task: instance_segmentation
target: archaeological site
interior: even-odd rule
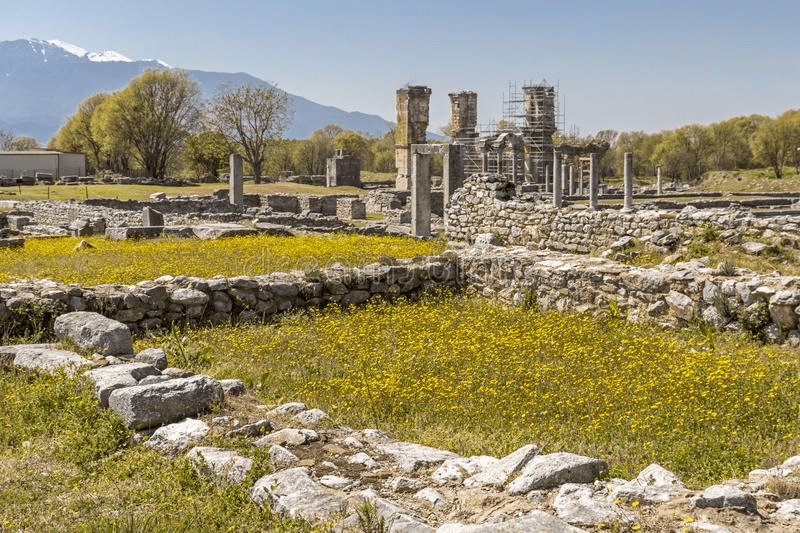
[[[299,519],[322,531],[379,531],[412,533],[633,531],[772,532],[800,531],[800,455],[772,456],[769,464],[754,464],[745,479],[721,479],[709,486],[691,487],[677,474],[654,462],[626,480],[608,475],[615,465],[599,448],[595,457],[555,448],[545,435],[502,456],[460,453],[395,438],[383,429],[340,425],[335,410],[296,398],[270,405],[252,399],[248,416],[227,416],[224,405],[253,397],[252,377],[221,379],[179,368],[162,347],[141,347],[148,335],[226,325],[279,324],[282,318],[334,307],[357,309],[379,301],[416,300],[441,290],[541,312],[580,313],[680,333],[688,328],[753,336],[766,349],[800,350],[800,277],[776,271],[760,272],[686,251],[712,240],[753,257],[800,246],[798,193],[742,193],[737,195],[697,191],[671,182],[654,167],[655,184],[635,184],[633,153],[623,154],[621,183],[604,183],[598,161],[609,148],[608,142],[569,143],[553,141],[561,127],[557,87],[545,82],[510,86],[502,122],[480,127],[477,93],[464,90],[450,93],[451,118],[446,141],[428,141],[430,87],[409,85],[396,92],[395,180],[392,184],[363,182],[360,159],[341,150],[327,161],[326,176],[282,176],[281,181],[332,188],[321,193],[248,194],[241,155],[231,155],[228,185],[209,196],[194,195],[179,183],[120,177],[44,176],[56,187],[85,187],[87,197],[96,184],[152,183],[164,188],[144,201],[92,198],[81,201],[17,200],[6,194],[0,202],[0,254],[20,253],[35,240],[75,238],[75,254],[90,254],[99,241],[214,240],[267,234],[292,239],[311,234],[383,235],[443,241],[445,251],[434,255],[382,260],[371,264],[199,278],[189,272],[124,284],[83,285],[52,279],[17,279],[0,283],[0,322],[5,339],[21,339],[39,329],[50,342],[0,345],[0,361],[7,372],[82,374],[90,381],[98,406],[116,413],[128,433],[127,446],[144,446],[174,460],[183,458],[219,486],[241,486],[253,501],[286,519]],[[37,183],[33,175],[4,188],[12,192]],[[367,508],[380,529],[366,529],[362,521]],[[431,163],[441,158],[441,176],[432,176]],[[259,459],[269,467],[254,480]]]

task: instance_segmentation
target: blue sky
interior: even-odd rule
[[[59,39],[96,52],[112,49],[132,59],[156,58],[178,67],[234,72],[246,72],[322,104],[380,115],[394,121],[394,92],[407,83],[431,86],[431,130],[435,130],[449,121],[449,92],[465,89],[477,92],[480,124],[503,118],[503,99],[511,83],[546,80],[559,86],[566,129],[577,127],[582,135],[602,129],[658,131],[692,123],[706,124],[734,116],[756,113],[774,116],[787,109],[800,107],[800,0],[547,1],[365,1],[361,0],[317,1],[186,0],[28,1],[4,6],[0,28],[0,40],[23,38]]]

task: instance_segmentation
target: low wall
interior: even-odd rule
[[[696,261],[646,268],[636,267],[601,258],[554,252],[535,252],[522,247],[475,246],[456,252],[390,265],[375,264],[354,269],[334,268],[306,274],[279,273],[266,276],[200,279],[185,277],[165,277],[131,286],[109,285],[83,287],[44,280],[0,284],[0,323],[5,333],[20,334],[45,327],[55,316],[72,311],[92,310],[128,324],[133,330],[160,328],[176,323],[193,325],[272,320],[277,313],[293,309],[322,306],[332,303],[358,305],[372,298],[414,297],[430,287],[473,288],[480,295],[531,306],[562,311],[614,311],[633,321],[651,321],[679,326],[702,319],[718,329],[747,330],[771,342],[800,338],[797,328],[800,311],[800,277],[761,275],[742,269],[712,269]]]
[[[800,227],[800,217],[788,215],[763,219],[754,216],[746,209],[699,209],[689,206],[679,211],[673,211],[639,208],[628,213],[610,207],[592,211],[585,205],[576,205],[560,208],[553,207],[548,197],[516,198],[515,185],[492,176],[473,175],[454,194],[448,207],[446,232],[449,239],[472,241],[477,234],[492,233],[508,244],[571,252],[587,253],[610,245],[624,236],[639,238],[661,231],[681,234],[688,228],[711,224],[722,230],[770,230],[797,234]]]

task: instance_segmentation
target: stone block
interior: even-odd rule
[[[54,332],[59,340],[69,339],[81,349],[95,351],[103,355],[127,355],[133,353],[131,330],[124,324],[95,312],[77,311],[58,316],[54,323]]]

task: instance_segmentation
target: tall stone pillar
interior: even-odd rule
[[[462,154],[462,145],[458,144],[450,144],[445,147],[443,154],[443,177],[442,181],[443,193],[443,204],[446,209],[449,199],[456,190],[463,185],[465,175]]]
[[[426,144],[426,132],[429,121],[429,102],[431,89],[425,86],[410,86],[399,90],[396,94],[396,103],[397,123],[395,131],[395,142],[396,164],[398,172],[396,180],[396,189],[409,190],[411,170],[410,151],[412,144]]]
[[[598,153],[591,153],[589,161],[589,207],[594,210],[598,209],[599,176]]]
[[[230,169],[229,186],[229,202],[234,205],[241,206],[243,205],[243,164],[241,155],[235,153],[230,155],[229,160]]]
[[[477,128],[477,93],[470,91],[458,91],[449,95],[451,106],[451,136],[453,140],[475,139],[478,137]]]
[[[421,237],[429,237],[431,230],[431,197],[430,162],[431,154],[411,153],[411,169],[412,173],[411,192],[411,235]]]
[[[633,208],[633,172],[632,165],[633,167],[632,152],[624,152],[624,200],[623,211],[631,211]]]
[[[552,189],[552,182],[550,178],[550,166],[549,164],[545,164],[544,172],[545,182],[545,191],[546,193],[550,193]]]
[[[567,166],[565,162],[562,162],[560,167],[561,175],[561,182],[562,194],[567,188]]]
[[[579,181],[578,183],[579,195],[582,196],[584,195],[584,162],[581,160],[579,160]]]
[[[568,170],[569,174],[568,179],[568,195],[573,195],[575,191],[574,182],[574,171],[575,169],[573,164],[570,164]]]
[[[564,168],[561,162],[561,153],[554,149],[553,156],[553,204],[555,208],[560,208],[562,204],[562,172]]]
[[[657,179],[656,184],[657,191],[657,195],[661,196],[663,194],[663,190],[661,172],[661,165],[656,168]]]

